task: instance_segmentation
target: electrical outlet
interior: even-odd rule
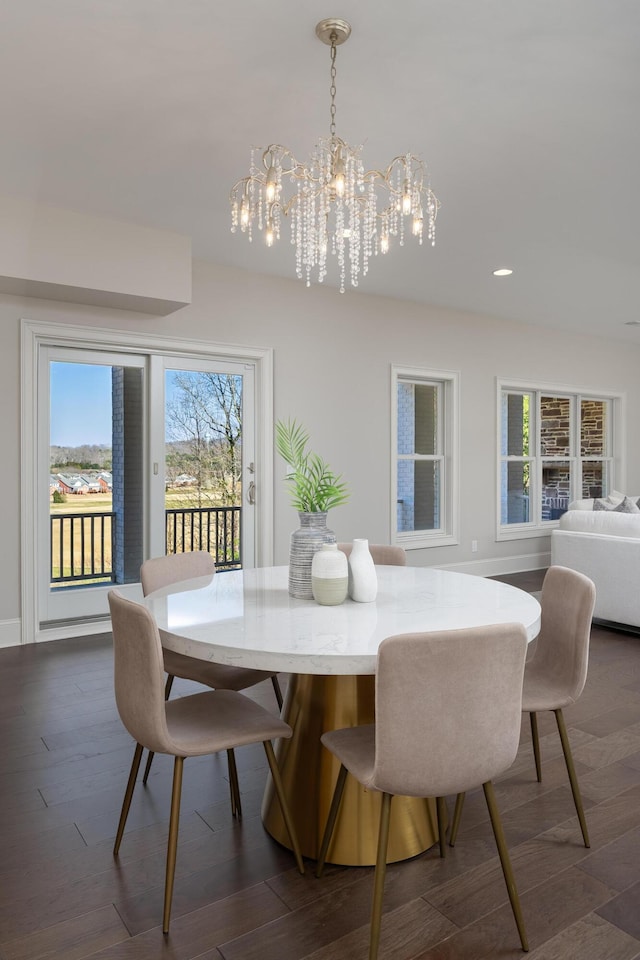
[[[478,548],[478,541],[476,540],[472,540],[471,543],[471,550],[473,553],[477,552]]]

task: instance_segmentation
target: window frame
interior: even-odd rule
[[[622,488],[624,484],[626,458],[624,449],[625,395],[610,389],[496,378],[496,542],[545,536],[559,525],[558,519],[542,519],[541,495],[544,465],[555,461],[571,463],[570,501],[582,499],[582,466],[584,462],[602,461],[607,464],[606,483],[609,489]],[[513,456],[502,453],[503,399],[506,394],[531,394],[534,408],[528,456]],[[502,488],[502,464],[518,461],[531,463],[530,496],[530,519],[521,523],[501,524]],[[542,455],[541,444],[540,397],[556,397],[570,400],[570,431],[569,454],[565,456]],[[605,441],[608,446],[608,455],[598,457],[591,454],[583,456],[581,452],[581,402],[590,400],[605,402],[609,411]]]
[[[390,541],[409,550],[459,544],[459,372],[436,370],[391,363],[391,433],[390,460],[391,466]],[[438,461],[441,466],[440,527],[436,530],[401,531],[397,530],[398,478],[398,464],[402,458],[424,461]],[[415,455],[411,458],[398,455],[398,386],[400,382],[407,382],[417,385],[437,386],[439,393],[438,416],[436,434],[439,449],[434,455]]]

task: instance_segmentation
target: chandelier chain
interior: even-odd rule
[[[336,92],[336,54],[337,50],[336,43],[336,34],[331,34],[331,61],[330,76],[331,80],[330,89],[331,102],[330,111],[330,134],[332,138],[336,136],[336,106],[335,102]]]

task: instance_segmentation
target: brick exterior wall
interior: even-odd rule
[[[144,461],[143,440],[144,416],[143,405],[143,370],[131,367],[114,367],[112,371],[112,408],[113,424],[112,471],[113,485],[114,537],[115,543],[113,559],[116,583],[137,582],[143,557],[143,475]]]
[[[541,504],[543,520],[557,519],[567,508],[571,498],[570,479],[570,418],[571,402],[568,397],[541,397],[541,457],[564,457],[567,461],[543,465]],[[589,462],[589,457],[601,457],[605,452],[605,402],[598,400],[583,400],[581,406],[581,419],[582,497],[598,497],[603,495],[603,464],[597,461]],[[501,523],[525,522],[529,520],[529,499],[522,489],[522,465],[518,463],[502,464],[502,484]],[[507,406],[503,407],[501,449],[508,454],[519,456],[524,454],[522,432],[524,397],[510,393],[505,399]]]
[[[581,402],[580,452],[583,459],[582,482],[582,498],[601,497],[603,492],[602,464],[598,462],[588,463],[589,456],[600,456],[604,455],[605,431],[605,403],[598,400],[585,400]],[[568,398],[543,397],[541,401],[542,431],[542,456],[570,456],[570,402]],[[544,519],[556,519],[559,511],[565,511],[571,498],[569,471],[569,465],[557,464],[543,468],[542,513]]]
[[[411,454],[414,450],[414,437],[415,403],[413,384],[399,382],[397,402],[398,406],[397,427],[397,434],[398,454]],[[397,491],[397,532],[410,531],[415,530],[414,517],[415,496],[413,472],[413,463],[408,461],[398,462]]]
[[[397,490],[397,531],[432,530],[440,526],[439,510],[440,502],[439,479],[436,466],[432,461],[406,461],[398,463]],[[438,390],[432,385],[398,382],[398,406],[397,429],[398,454],[435,453],[434,446],[437,412],[435,398]]]

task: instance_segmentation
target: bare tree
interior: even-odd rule
[[[215,502],[219,505],[237,505],[241,500],[242,377],[233,375],[186,371],[175,374],[176,395],[166,409],[167,439],[173,450],[167,457],[168,470],[174,480],[182,473],[190,474],[197,481],[193,487],[185,487],[185,496],[202,506]]]

